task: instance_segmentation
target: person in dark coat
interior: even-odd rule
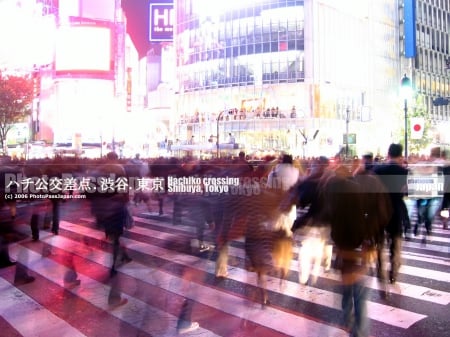
[[[120,238],[124,232],[125,222],[128,215],[127,210],[127,204],[129,200],[128,190],[125,184],[126,180],[126,173],[124,168],[118,161],[117,153],[111,152],[107,154],[107,162],[100,166],[98,170],[100,186],[96,187],[100,190],[100,196],[96,197],[95,206],[95,213],[100,227],[104,228],[106,237],[113,243],[113,259],[110,273],[112,277],[117,273],[116,268],[118,264],[132,261],[123,245],[121,245]],[[102,184],[102,179],[105,180]]]
[[[349,331],[351,336],[364,337],[369,336],[369,321],[367,317],[367,302],[368,291],[365,284],[369,260],[368,256],[374,231],[368,230],[372,226],[377,227],[379,219],[377,200],[371,200],[363,185],[373,178],[369,175],[365,176],[360,175],[356,177],[350,175],[343,169],[336,169],[335,175],[329,176],[323,185],[325,203],[323,217],[331,227],[331,236],[336,248],[336,265],[341,273],[342,301],[343,322]]]
[[[392,208],[392,213],[385,230],[380,232],[379,247],[381,253],[386,233],[390,248],[390,259],[391,265],[389,273],[389,283],[395,283],[400,266],[403,226],[404,220],[408,215],[407,208],[404,199],[405,194],[407,191],[407,179],[408,171],[403,165],[403,159],[402,154],[403,148],[401,144],[390,144],[388,151],[388,159],[387,163],[376,166],[374,171],[379,177],[385,186],[390,197]],[[384,270],[382,260],[379,260],[379,271]]]
[[[444,183],[444,188],[442,202],[440,212],[441,218],[443,225],[443,229],[448,229],[449,216],[450,202],[450,166],[448,163],[443,167]],[[444,151],[443,156],[444,159],[447,159],[447,155],[448,155],[446,151]]]
[[[310,174],[304,179],[300,179],[299,183],[291,190],[299,214],[292,227],[293,232],[300,230],[304,237],[301,244],[299,255],[300,264],[299,277],[300,283],[305,284],[309,283],[314,284],[317,280],[320,271],[320,267],[323,259],[325,259],[325,269],[329,269],[331,265],[332,246],[328,244],[330,229],[329,223],[323,217],[324,201],[323,188],[323,183],[331,173],[328,158],[321,156],[313,164]]]

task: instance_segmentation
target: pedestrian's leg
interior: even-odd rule
[[[268,294],[267,287],[267,276],[265,271],[258,271],[257,274],[257,283],[261,291],[262,306],[263,305],[264,306],[269,304]]]
[[[404,237],[409,240],[410,239],[409,234],[408,234],[411,228],[411,224],[409,215],[407,209],[402,223],[403,225]]]
[[[191,317],[192,313],[193,301],[188,299],[185,299],[181,307],[179,316],[178,317],[177,326],[177,330],[179,334],[183,334],[198,329],[199,325],[197,322],[192,322]]]
[[[29,275],[28,272],[27,264],[28,260],[28,254],[26,249],[22,248],[19,252],[18,256],[17,257],[17,261],[14,280],[14,284],[16,285],[20,285],[29,283],[34,281],[35,279],[34,277]]]
[[[199,245],[199,251],[202,252],[203,252],[209,249],[207,245],[205,245],[204,240],[205,222],[199,219],[195,222],[197,223],[196,232],[197,230],[196,234]]]
[[[121,252],[121,260],[120,258],[121,263],[128,263],[132,261],[132,258],[128,255],[128,251],[126,247],[121,243],[120,242],[120,237],[119,240],[119,248]]]
[[[417,219],[414,228],[414,236],[417,236],[418,234],[418,229],[419,225],[422,221],[423,216],[422,213],[422,208],[421,204],[422,200],[420,199],[416,200],[416,201]]]
[[[328,272],[331,268],[332,257],[333,249],[333,245],[331,244],[331,240],[330,236],[331,228],[329,227],[325,227],[322,231],[322,238],[324,242],[324,248],[323,253],[324,259],[323,257],[324,266],[324,270]]]
[[[379,281],[384,283],[386,279],[385,266],[384,248],[385,242],[385,237],[384,228],[378,235],[377,240],[376,238],[377,260],[377,277]]]
[[[327,242],[324,247],[324,267],[325,271],[329,271],[331,268],[332,257],[333,251],[333,245],[332,245]]]
[[[398,275],[398,273],[401,263],[401,252],[402,240],[401,236],[394,235],[390,235],[390,252],[391,262],[390,279],[390,283],[395,283],[397,279]]]
[[[354,309],[354,317],[353,332],[353,336],[363,337],[367,337],[369,329],[368,327],[367,308],[367,304],[366,302],[368,290],[367,289],[362,282],[358,282],[352,285],[353,291],[352,290]]]
[[[67,258],[67,266],[69,269],[65,272],[64,277],[64,283],[66,287],[71,288],[78,286],[81,282],[78,278],[78,276],[73,259],[73,254],[71,253],[70,252]]]
[[[216,262],[216,268],[215,273],[216,277],[227,277],[228,275],[227,269],[228,259],[228,243],[225,242],[219,246],[219,253]]]
[[[429,235],[431,235],[432,227],[432,225],[434,221],[439,215],[439,211],[441,207],[442,203],[442,202],[441,198],[434,198],[429,201],[429,203],[430,203],[428,211],[428,217],[429,221],[428,223],[428,227],[426,227],[427,233]]]
[[[159,211],[159,215],[163,215],[164,214],[163,210],[164,202],[164,196],[160,194],[158,194],[158,199]]]
[[[179,196],[174,196],[173,201],[173,224],[176,225],[181,225],[182,221],[182,212],[181,203],[179,199]]]
[[[11,266],[15,265],[15,262],[11,261],[11,259],[9,253],[9,243],[7,239],[2,236],[0,236],[0,268],[8,267]]]
[[[108,297],[108,303],[111,309],[126,304],[129,300],[125,298],[122,298],[120,288],[118,275],[114,275],[111,279],[110,290]]]
[[[39,226],[38,228],[39,222],[39,215],[35,213],[31,216],[30,224],[32,235],[33,242],[39,240]]]
[[[351,332],[354,324],[354,316],[353,293],[353,289],[351,285],[343,285],[342,288],[342,301],[343,321],[344,326]]]
[[[16,217],[17,211],[17,204],[15,200],[9,203],[8,204],[10,211],[11,218],[13,221]]]
[[[54,199],[52,199],[52,232],[56,235],[58,235],[59,231],[60,213],[60,204],[58,200]]]
[[[302,245],[300,249],[299,256],[299,267],[300,265],[299,282],[302,284],[306,284],[308,281],[310,275],[312,254],[311,249],[312,251],[311,242],[310,244],[311,238],[307,238],[302,241]]]
[[[325,243],[321,238],[315,238],[314,240],[314,244],[313,248],[314,250],[312,253],[312,264],[313,262],[311,273],[312,275],[311,280],[311,284],[315,284],[316,283],[320,273],[321,263],[322,261]]]
[[[113,258],[111,270],[111,276],[115,275],[117,273],[116,269],[116,265],[119,253],[120,247],[119,236],[116,234],[115,234],[111,236],[113,247]]]

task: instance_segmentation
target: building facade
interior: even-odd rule
[[[381,1],[374,5],[373,1],[273,0],[227,2],[217,6],[212,10],[201,0],[176,0],[177,25],[175,42],[179,85],[177,108],[181,120],[176,131],[181,139],[189,139],[194,135],[199,142],[218,136],[221,141],[230,133],[251,152],[269,150],[293,152],[297,155],[334,154],[348,145],[352,153],[368,149],[383,150],[379,141],[375,142],[373,134],[389,143],[391,135],[375,127],[378,122],[392,116],[398,89],[398,29],[395,4],[390,1]],[[347,144],[345,139],[352,140],[352,144]]]
[[[126,34],[125,18],[119,0],[103,0],[94,2],[83,0],[60,2],[52,0],[37,0],[33,11],[40,10],[49,34],[42,34],[41,46],[51,42],[54,49],[47,61],[39,61],[40,95],[35,104],[30,126],[34,133],[29,139],[44,140],[57,144],[129,142],[140,148],[168,139],[174,144],[196,143],[199,149],[232,139],[249,153],[259,153],[287,151],[299,156],[332,155],[344,150],[349,155],[370,151],[384,155],[389,142],[403,142],[404,122],[400,84],[403,73],[411,78],[416,96],[421,98],[421,108],[410,102],[408,113],[412,115],[420,108],[424,110],[435,144],[449,145],[449,107],[432,105],[436,97],[449,97],[449,50],[450,0],[231,0],[210,5],[210,0],[174,0],[175,17],[173,41],[150,41],[162,54],[155,55],[150,51],[141,63]],[[78,53],[66,37],[76,38],[87,32],[97,40],[111,33],[101,49],[99,43],[91,43],[88,47],[99,52]],[[412,16],[405,16],[406,8],[413,8]],[[149,0],[144,7],[149,11],[153,2]],[[145,26],[141,34],[150,34]]]
[[[432,107],[433,97],[448,93],[448,79],[443,66],[448,46],[448,1],[413,1],[415,8],[417,56],[411,57],[405,54],[403,40],[404,1],[373,1],[289,0],[229,1],[215,5],[213,9],[203,0],[176,0],[175,5],[177,15],[175,41],[177,60],[177,89],[176,110],[180,121],[173,132],[181,143],[193,138],[201,143],[211,139],[222,141],[231,133],[250,152],[269,150],[286,151],[305,156],[321,154],[332,155],[342,150],[359,153],[369,150],[382,155],[390,142],[402,142],[403,116],[402,101],[399,94],[401,77],[405,73],[412,77],[417,94],[425,94],[426,110],[430,119],[445,122],[448,107]]]
[[[448,131],[450,127],[450,108],[448,105],[438,106],[433,106],[433,101],[439,97],[450,97],[450,25],[450,0],[415,0],[415,7],[416,53],[411,67],[414,86],[416,93],[422,96],[431,126],[434,130],[435,141],[439,145],[450,146],[450,136],[448,136]]]

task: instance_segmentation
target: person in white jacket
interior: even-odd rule
[[[293,161],[292,155],[284,154],[281,159],[281,162],[275,166],[273,170],[269,174],[268,179],[268,183],[267,183],[270,188],[276,188],[280,189],[284,191],[288,191],[291,187],[295,185],[300,177],[300,170],[294,166]]]
[[[281,162],[275,166],[273,170],[269,173],[268,178],[267,186],[272,189],[280,190],[286,194],[292,186],[293,187],[298,181],[300,177],[300,172],[298,168],[294,166],[292,156],[288,154],[284,154],[281,159]],[[282,229],[286,231],[286,235],[290,237],[292,234],[291,227],[293,222],[296,218],[296,208],[297,207],[293,206],[285,217],[282,216],[276,224],[274,224],[274,230]]]
[[[283,205],[280,205],[280,214],[273,223],[271,228],[275,235],[273,244],[272,253],[273,263],[276,270],[279,270],[280,274],[281,286],[283,285],[283,281],[287,276],[293,255],[293,234],[291,230],[292,225],[296,217],[296,205],[291,205],[290,209],[284,209]],[[288,196],[291,188],[295,186],[300,177],[300,172],[298,168],[294,166],[293,159],[291,155],[286,154],[281,157],[281,162],[275,166],[273,170],[269,173],[268,178],[267,187],[283,195]]]

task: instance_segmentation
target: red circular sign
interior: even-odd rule
[[[422,126],[419,124],[414,124],[413,129],[413,130],[417,132],[421,130]]]

